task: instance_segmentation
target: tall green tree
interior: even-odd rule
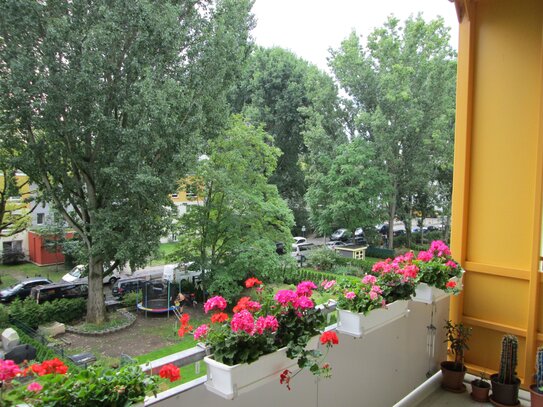
[[[334,228],[343,227],[352,230],[362,226],[374,226],[382,217],[382,206],[379,202],[385,191],[383,189],[387,184],[386,174],[382,173],[375,163],[376,157],[371,145],[367,140],[357,137],[351,142],[340,145],[336,150],[336,155],[328,167],[328,171],[320,170],[320,176],[310,187],[306,196],[307,201],[311,209],[311,217],[318,231],[324,234],[329,234]]]
[[[195,159],[202,130],[210,131],[224,122],[225,90],[242,63],[237,59],[246,53],[248,32],[252,25],[249,0],[169,0],[157,2],[148,0],[44,2],[28,0],[7,0],[0,3],[0,124],[14,137],[20,151],[19,168],[29,175],[82,239],[89,262],[89,294],[87,316],[88,322],[101,323],[105,316],[102,281],[103,262],[115,261],[114,265],[129,261],[133,267],[142,265],[158,245],[159,238],[171,224],[169,194],[175,191],[177,182]]]
[[[389,224],[393,224],[395,217],[400,216],[409,228],[415,196],[426,190],[429,184],[435,181],[435,163],[452,160],[451,156],[437,157],[445,151],[436,147],[443,139],[452,140],[453,132],[451,113],[454,109],[455,74],[456,70],[455,53],[449,45],[449,30],[445,27],[442,19],[425,22],[420,15],[408,19],[402,27],[398,19],[390,16],[384,26],[373,31],[363,45],[354,31],[342,44],[339,49],[332,51],[330,65],[341,85],[350,97],[356,109],[355,122],[357,133],[372,142],[379,161],[378,166],[387,176],[388,181],[386,198]],[[393,227],[390,227],[388,241],[391,248],[393,243]]]
[[[309,125],[311,114],[322,114],[326,131],[337,124],[338,100],[336,87],[329,76],[296,56],[292,52],[279,48],[257,48],[251,55],[242,79],[230,97],[235,112],[241,112],[254,123],[264,123],[264,129],[273,136],[275,145],[283,151],[270,181],[277,186],[281,195],[288,203],[294,214],[298,233],[301,226],[306,225],[308,220],[304,197],[307,187],[302,159],[307,152],[307,147],[304,141],[304,132]]]
[[[238,293],[239,282],[250,276],[271,280],[278,280],[282,261],[275,252],[275,241],[291,242],[290,229],[293,225],[292,213],[278,192],[277,187],[268,181],[275,168],[280,152],[278,148],[272,146],[272,138],[260,127],[254,127],[240,116],[233,116],[227,130],[217,138],[209,142],[208,155],[197,164],[193,177],[187,178],[188,187],[197,192],[201,205],[190,205],[186,214],[179,219],[180,239],[179,249],[174,256],[181,261],[193,261],[202,270],[206,271],[206,281],[211,284],[210,291],[220,291],[223,296],[232,297]]]

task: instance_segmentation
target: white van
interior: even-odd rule
[[[77,265],[69,272],[65,274],[62,278],[62,282],[73,282],[77,280],[86,281],[88,280],[87,274],[88,274],[87,270],[87,266],[83,265]],[[113,285],[120,278],[120,274],[117,268],[112,271],[112,273],[108,275],[103,278],[103,284],[109,284]]]

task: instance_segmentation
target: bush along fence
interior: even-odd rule
[[[36,361],[41,362],[45,360],[56,358],[60,358],[66,365],[70,367],[71,371],[78,371],[79,367],[69,360],[66,356],[63,348],[52,345],[48,339],[20,321],[11,319],[12,326],[19,335],[21,345],[22,344],[27,344],[33,346],[36,350]]]
[[[395,256],[395,251],[392,249],[382,248],[378,247],[370,246],[366,249],[366,256],[369,257],[379,258],[383,259],[392,258]]]
[[[60,299],[49,302],[38,304],[29,297],[23,301],[16,300],[10,305],[9,310],[10,317],[28,326],[33,329],[37,329],[38,325],[42,325],[49,322],[55,321],[63,323],[68,323],[81,318],[85,315],[86,309],[86,301],[80,298],[76,299]]]

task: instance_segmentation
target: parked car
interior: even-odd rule
[[[305,244],[307,242],[307,238],[298,236],[293,238],[294,239],[294,243],[292,244],[292,248],[295,249],[301,244]]]
[[[279,255],[283,255],[287,253],[285,246],[286,245],[282,242],[276,242],[276,253]]]
[[[401,225],[396,225],[394,226],[393,235],[397,236],[405,234],[405,226]],[[388,235],[388,232],[389,228],[388,224],[384,224],[380,226],[378,226],[378,230],[381,235]]]
[[[338,247],[342,247],[350,245],[349,244],[345,242],[339,241],[330,241],[326,243],[326,248],[333,250],[334,249]]]
[[[355,229],[353,237],[353,242],[358,245],[363,245],[367,244],[367,241],[362,227],[360,227]]]
[[[312,243],[302,243],[297,246],[296,250],[294,250],[290,255],[296,258],[298,262],[304,261],[311,255],[310,252],[318,247]]]
[[[135,292],[142,289],[144,283],[144,279],[136,277],[128,277],[126,278],[121,278],[114,283],[112,287],[112,292],[113,296],[117,297],[121,297],[125,294],[131,292]]]
[[[65,274],[62,278],[62,282],[73,282],[80,279],[84,281],[88,280],[87,274],[88,274],[87,266],[83,265],[77,265],[69,272]],[[111,274],[108,275],[103,278],[103,284],[109,284],[113,285],[120,277],[118,269],[114,269]]]
[[[332,234],[330,238],[331,241],[344,241],[344,242],[348,241],[351,237],[351,233],[349,230],[342,228],[343,229],[339,229],[332,233]]]
[[[33,287],[51,284],[54,282],[46,278],[42,277],[36,277],[34,278],[26,279],[8,288],[4,289],[0,291],[0,303],[7,303],[12,301],[17,298],[24,299],[28,297],[31,293]]]
[[[32,288],[30,296],[38,303],[42,303],[46,301],[51,301],[55,299],[70,298],[87,298],[88,294],[88,284],[80,280],[72,283],[63,283],[43,285],[37,286]]]
[[[421,232],[421,228],[417,226],[416,226],[414,227],[413,227],[411,231],[413,232],[411,233],[419,233]],[[423,227],[422,230],[423,233],[426,233],[429,229],[427,227]]]

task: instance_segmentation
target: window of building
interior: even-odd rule
[[[40,224],[44,224],[45,216],[45,214],[43,213],[37,213],[37,216],[36,223],[42,225]]]
[[[171,194],[171,197],[174,198],[178,198],[178,193],[175,193]]]
[[[188,199],[193,199],[197,197],[197,189],[196,185],[187,185],[186,191],[186,195]]]

